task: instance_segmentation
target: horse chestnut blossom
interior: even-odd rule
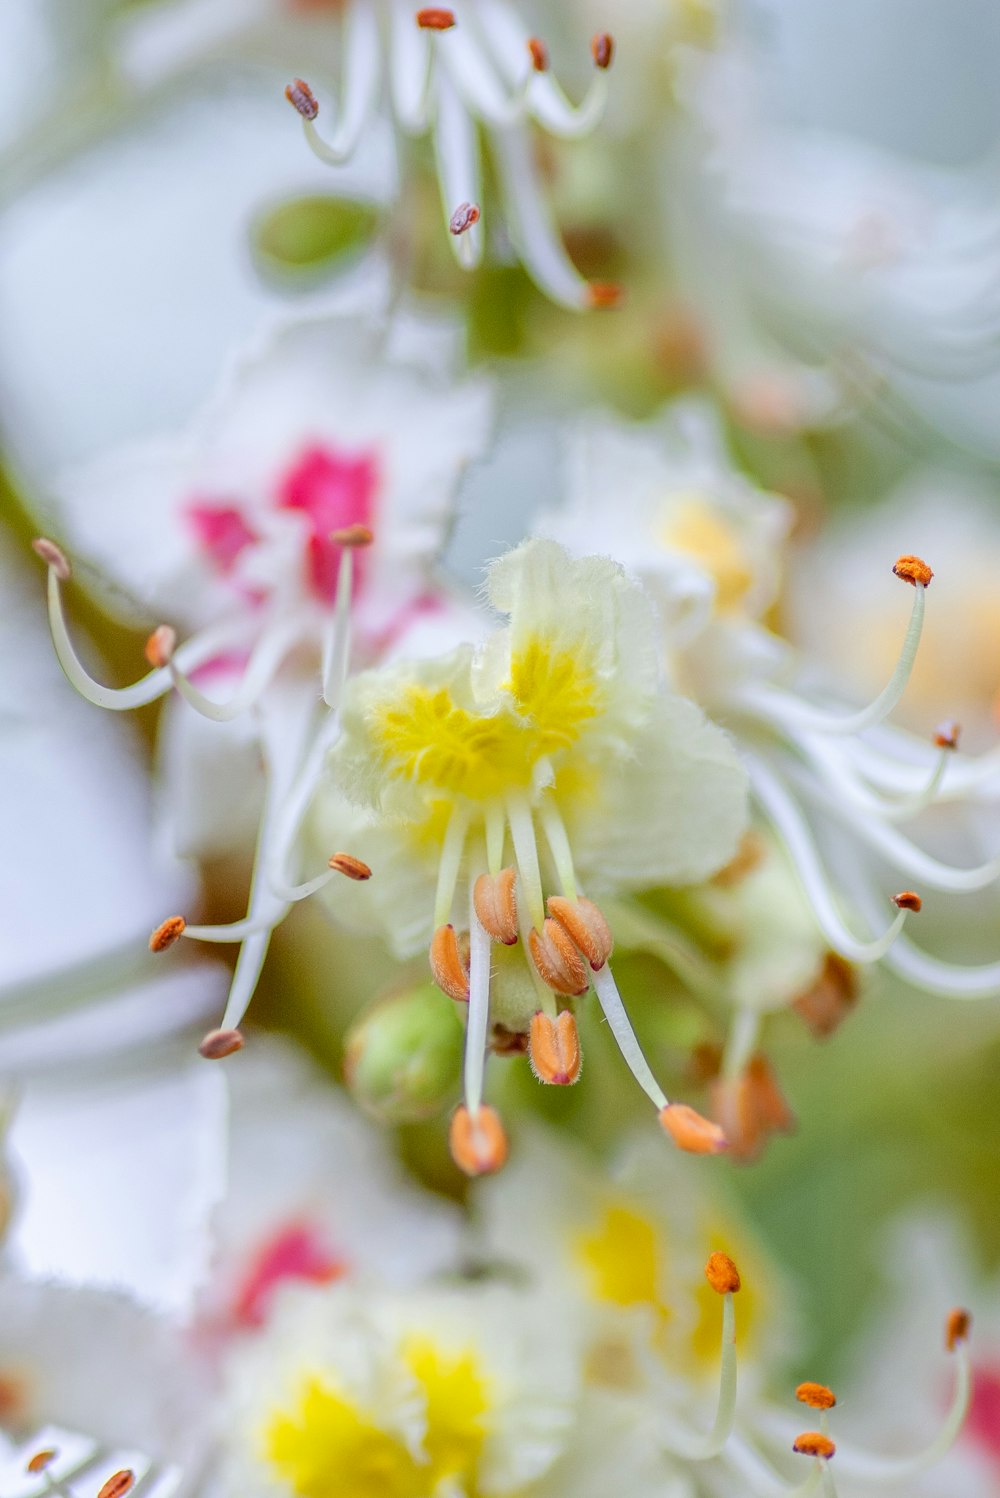
[[[131,686],[111,689],[91,677],[70,640],[61,599],[70,566],[60,548],[46,539],[35,544],[48,569],[50,623],[59,659],[70,681],[94,704],[121,712],[175,693],[162,738],[165,812],[170,837],[182,852],[204,854],[237,847],[257,822],[256,870],[246,920],[227,926],[193,926],[181,915],[168,916],[152,936],[152,951],[164,951],[180,938],[243,944],[221,1030],[205,1042],[208,1055],[223,1055],[240,1044],[237,1029],[259,978],[271,932],[296,901],[331,879],[365,879],[372,872],[360,858],[341,852],[317,877],[298,884],[293,864],[298,830],[339,727],[336,708],[350,661],[375,661],[406,635],[412,649],[450,634],[457,605],[433,572],[460,475],[484,442],[491,402],[485,382],[453,379],[443,338],[408,353],[405,321],[386,329],[370,318],[335,317],[288,321],[239,359],[214,400],[188,435],[124,450],[56,484],[59,530],[100,573],[120,609],[122,591],[145,616],[173,621],[156,626],[146,646],[151,672]],[[259,759],[266,765],[261,798]]]
[[[532,539],[489,566],[488,601],[510,620],[477,649],[467,644],[436,660],[392,662],[352,678],[343,701],[343,735],[330,757],[337,790],[368,816],[345,820],[339,794],[318,800],[313,831],[328,840],[349,826],[383,873],[345,906],[378,918],[400,955],[428,945],[432,971],[443,992],[468,1008],[463,1104],[452,1120],[451,1145],[456,1162],[471,1175],[499,1169],[507,1151],[498,1114],[483,1102],[484,1058],[496,1024],[527,1048],[537,1077],[564,1086],[580,1077],[581,1055],[573,1006],[592,986],[628,1065],[677,1145],[700,1153],[724,1149],[724,1134],[683,1104],[669,1103],[639,1047],[609,967],[613,936],[595,897],[618,890],[696,883],[730,860],[746,823],[746,780],[730,741],[693,703],[663,689],[658,678],[652,610],[618,565],[601,558],[572,559],[555,543]]]

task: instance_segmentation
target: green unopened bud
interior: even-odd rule
[[[345,1078],[350,1091],[363,1109],[386,1123],[416,1122],[436,1115],[452,1101],[460,1078],[464,1030],[454,1007],[434,983],[428,982],[392,992],[377,1001],[346,1035]]]

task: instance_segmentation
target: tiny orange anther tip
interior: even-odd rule
[[[624,301],[624,290],[618,283],[602,282],[590,282],[587,288],[586,303],[591,310],[604,310],[616,308]]]
[[[362,524],[353,524],[348,526],[332,531],[329,539],[336,544],[346,548],[359,548],[371,545],[374,539],[373,533],[370,528]]]
[[[916,892],[907,890],[899,893],[891,897],[893,902],[899,909],[919,913],[922,908],[922,899]]]
[[[371,878],[372,870],[366,863],[347,853],[337,851],[328,861],[329,868],[354,881],[365,881]]]
[[[609,68],[612,62],[614,53],[614,42],[612,36],[607,33],[598,33],[592,38],[591,49],[594,62],[597,67],[603,69]]]
[[[208,1032],[198,1047],[199,1053],[203,1058],[213,1060],[223,1059],[240,1050],[244,1044],[244,1038],[239,1030],[230,1030],[218,1029]]]
[[[478,222],[481,216],[479,204],[464,202],[456,209],[449,220],[449,230],[453,236],[459,237]]]
[[[963,1309],[955,1309],[949,1314],[946,1325],[946,1347],[949,1352],[954,1351],[959,1345],[967,1340],[971,1329],[971,1314]]]
[[[507,1158],[508,1150],[506,1135],[496,1110],[487,1105],[481,1105],[473,1117],[465,1105],[461,1105],[454,1114],[450,1125],[449,1142],[452,1156],[457,1166],[466,1174],[473,1177],[494,1173],[501,1169]]]
[[[416,20],[419,28],[441,31],[453,28],[456,23],[454,12],[449,9],[440,7],[427,7],[416,11]]]
[[[436,928],[429,949],[429,959],[434,980],[442,991],[457,1002],[469,1002],[469,978],[459,947],[457,935],[451,923]]]
[[[725,1252],[717,1251],[711,1254],[705,1266],[705,1276],[712,1289],[721,1295],[738,1292],[741,1288],[741,1277],[733,1260]]]
[[[834,1456],[836,1449],[835,1443],[828,1437],[818,1432],[805,1432],[797,1437],[792,1448],[796,1453],[829,1460]]]
[[[60,581],[67,581],[71,574],[69,562],[60,547],[52,541],[46,538],[37,538],[32,543],[32,548],[35,552],[56,575]]]
[[[112,1475],[100,1489],[97,1498],[122,1498],[131,1491],[135,1483],[135,1476],[131,1470],[123,1469]]]
[[[183,916],[177,915],[164,920],[151,935],[149,941],[149,950],[154,953],[160,953],[170,948],[182,935],[186,928],[186,921]]]
[[[144,647],[144,654],[147,661],[153,668],[162,668],[169,664],[173,656],[176,646],[176,632],[169,626],[164,624],[157,627],[148,638]]]
[[[833,1408],[837,1403],[835,1395],[828,1387],[818,1383],[808,1381],[799,1384],[795,1391],[797,1400],[813,1408],[825,1410]]]
[[[907,554],[899,557],[893,567],[893,574],[915,587],[918,583],[924,587],[928,586],[934,574],[929,566],[920,558],[914,555]]]
[[[538,37],[530,37],[527,43],[528,50],[530,54],[533,67],[536,72],[544,72],[548,70],[549,64],[549,58],[548,51],[544,43]]]
[[[936,747],[944,749],[957,749],[961,732],[961,727],[957,722],[950,720],[939,725],[935,731],[933,741]]]
[[[687,1104],[667,1104],[659,1113],[660,1123],[679,1148],[687,1152],[699,1154],[716,1154],[724,1152],[728,1147],[728,1141],[722,1129],[716,1124],[704,1117]]]
[[[35,1453],[26,1464],[26,1471],[30,1474],[36,1474],[45,1470],[58,1455],[58,1450],[54,1448],[46,1448]]]
[[[550,1085],[566,1086],[574,1084],[581,1074],[582,1058],[575,1016],[568,1010],[564,1010],[554,1019],[539,1010],[532,1018],[530,1027],[529,1060],[533,1072],[539,1080]]]
[[[309,85],[303,79],[295,78],[285,89],[284,93],[287,100],[304,120],[313,120],[317,117],[319,110],[319,105]]]

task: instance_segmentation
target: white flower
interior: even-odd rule
[[[460,264],[469,269],[480,262],[489,215],[483,206],[480,134],[487,136],[499,183],[506,233],[531,276],[551,298],[574,309],[613,301],[615,289],[585,282],[566,255],[552,221],[532,149],[530,126],[536,124],[558,139],[577,139],[593,129],[603,113],[614,43],[605,32],[591,42],[595,76],[581,103],[573,106],[550,74],[547,47],[532,34],[508,0],[457,0],[452,6],[415,8],[401,0],[349,0],[332,15],[295,16],[295,0],[186,0],[149,7],[129,21],[123,39],[124,70],[143,83],[197,60],[231,60],[235,50],[315,74],[342,75],[333,124],[325,137],[314,124],[319,109],[326,110],[324,89],[319,100],[300,78],[288,87],[288,97],[302,116],[307,143],[320,159],[337,166],[350,159],[377,124],[385,96],[400,135],[432,138],[446,228]]]
[[[382,872],[354,901],[359,913],[377,917],[401,953],[428,941],[434,978],[453,999],[469,1002],[464,1104],[452,1124],[452,1151],[469,1172],[499,1168],[506,1148],[494,1111],[482,1106],[484,1051],[496,1025],[530,1045],[533,1066],[543,1080],[567,1085],[580,1075],[579,1045],[569,999],[585,994],[591,982],[627,1061],[668,1129],[685,1148],[719,1149],[722,1137],[686,1108],[668,1103],[638,1047],[607,964],[613,939],[603,914],[584,894],[698,881],[732,856],[744,821],[744,782],[727,739],[690,703],[659,688],[651,616],[646,600],[616,565],[594,557],[574,562],[554,542],[529,541],[490,566],[488,600],[510,620],[477,651],[464,645],[442,660],[387,665],[352,679],[344,700],[344,734],[331,759],[335,779],[345,796],[368,814],[349,823]],[[319,804],[314,833],[328,840],[345,826],[340,796]],[[467,968],[453,917],[472,943]]]
[[[429,329],[419,336],[402,319],[389,331],[368,321],[344,317],[288,323],[238,362],[216,399],[188,436],[119,453],[56,484],[59,526],[120,592],[196,631],[177,650],[173,626],[159,626],[146,648],[153,672],[128,688],[109,690],[91,678],[76,655],[63,619],[60,587],[68,564],[47,542],[38,546],[49,565],[50,617],[60,661],[73,684],[97,705],[123,710],[153,701],[175,688],[185,700],[167,737],[165,815],[207,816],[207,826],[179,825],[173,837],[187,851],[219,850],[238,840],[260,794],[254,749],[263,751],[267,781],[258,839],[258,872],[246,921],[225,927],[190,927],[173,917],[154,936],[153,949],[162,950],[181,934],[211,942],[245,941],[222,1028],[231,1039],[252,995],[272,931],[296,901],[347,870],[339,864],[301,885],[289,869],[298,828],[339,723],[335,709],[354,645],[363,660],[376,658],[452,603],[432,574],[460,474],[484,441],[490,401],[483,383],[454,381]],[[217,732],[187,731],[195,709]],[[211,799],[225,776],[227,794]],[[350,877],[366,877],[354,859]],[[237,826],[226,824],[235,803]]]

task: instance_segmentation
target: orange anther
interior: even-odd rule
[[[420,28],[441,31],[451,29],[456,23],[454,12],[449,9],[441,7],[426,7],[417,11],[416,16],[417,24]]]
[[[533,68],[537,72],[546,72],[549,67],[549,58],[548,51],[544,43],[538,37],[532,37],[528,39],[527,45],[531,58]]]
[[[65,555],[59,546],[48,538],[37,538],[32,543],[32,547],[36,554],[53,570],[60,581],[67,581],[71,574],[70,565]]]
[[[592,38],[591,47],[592,56],[595,64],[598,68],[605,69],[609,68],[612,62],[614,53],[614,44],[612,36],[607,33],[598,33]]]
[[[860,990],[857,970],[837,953],[827,952],[819,975],[812,986],[794,999],[792,1006],[816,1038],[825,1038],[833,1033],[858,1002]]]
[[[317,117],[319,110],[319,105],[309,85],[302,79],[296,77],[285,89],[285,96],[288,101],[304,120],[313,120]]]
[[[114,1474],[103,1484],[96,1498],[122,1498],[131,1491],[135,1484],[135,1476],[131,1470],[123,1469]]]
[[[818,1383],[808,1381],[799,1384],[796,1390],[796,1398],[801,1402],[815,1409],[828,1410],[834,1407],[837,1403],[836,1396],[828,1387]]]
[[[828,1437],[818,1432],[804,1432],[796,1438],[792,1449],[797,1453],[828,1460],[834,1456],[836,1449],[834,1442]]]
[[[954,1351],[958,1345],[965,1342],[968,1338],[971,1327],[971,1316],[969,1312],[958,1307],[950,1312],[946,1324],[946,1347],[949,1352]]]
[[[722,1129],[716,1124],[705,1118],[689,1105],[667,1104],[659,1113],[660,1122],[679,1148],[687,1152],[698,1154],[714,1154],[724,1152],[728,1147],[728,1142]]]
[[[341,547],[350,548],[362,548],[371,545],[374,539],[373,530],[362,524],[353,524],[335,530],[330,533],[330,540]]]
[[[948,720],[938,725],[935,731],[933,739],[935,747],[952,750],[957,749],[961,732],[961,726],[954,720]]]
[[[449,231],[456,237],[461,235],[478,222],[481,216],[481,211],[479,205],[464,201],[454,212],[449,221]]]
[[[167,666],[172,659],[176,646],[176,632],[168,625],[162,624],[154,630],[145,643],[144,654],[147,661],[153,668],[161,668]]]
[[[459,1002],[469,1002],[469,981],[467,968],[460,949],[457,934],[451,923],[438,927],[433,936],[429,951],[430,964],[435,983],[451,998]]]
[[[741,1287],[741,1278],[737,1267],[732,1259],[722,1251],[716,1251],[711,1254],[705,1266],[705,1275],[712,1289],[721,1295],[738,1292]]]
[[[916,892],[908,890],[899,893],[891,897],[894,904],[902,910],[910,911],[916,913],[922,909],[922,899]]]
[[[368,865],[354,856],[344,852],[336,852],[328,861],[329,868],[354,881],[366,881],[371,877],[372,871]]]
[[[596,904],[584,897],[574,901],[562,896],[553,896],[548,899],[547,906],[550,915],[562,926],[585,957],[594,971],[598,971],[607,961],[613,949],[613,938],[608,922]]]
[[[168,949],[181,937],[186,927],[186,922],[183,916],[177,915],[162,922],[151,935],[149,942],[149,950],[154,953],[159,953]]]
[[[45,1470],[57,1456],[58,1452],[56,1448],[46,1448],[35,1453],[26,1464],[26,1473],[36,1474]]]
[[[449,1140],[452,1157],[460,1169],[470,1177],[496,1173],[506,1161],[508,1150],[506,1135],[496,1110],[487,1105],[481,1105],[474,1115],[463,1105],[456,1110],[451,1122]]]
[[[587,990],[588,980],[585,964],[569,935],[556,919],[546,918],[541,933],[534,927],[529,934],[529,949],[537,971],[547,986],[557,993],[570,996],[579,996]]]
[[[199,1053],[203,1058],[213,1060],[223,1059],[240,1050],[245,1042],[239,1029],[217,1029],[207,1033],[199,1046]]]
[[[924,587],[928,586],[934,574],[929,566],[918,556],[907,554],[897,558],[892,570],[895,575],[915,587],[918,583]]]
[[[771,1133],[793,1131],[796,1121],[784,1097],[768,1059],[760,1052],[752,1057],[741,1075],[734,1080],[718,1077],[711,1086],[713,1110],[725,1131],[733,1158],[743,1161],[756,1159]]]
[[[593,310],[602,310],[616,308],[621,304],[624,298],[623,288],[617,283],[594,281],[588,284],[586,295],[587,306]]]
[[[510,866],[495,876],[483,874],[478,877],[474,885],[473,900],[477,916],[481,924],[494,941],[507,945],[514,945],[518,938],[518,921],[516,899],[516,870]]]
[[[576,1019],[569,1010],[564,1010],[554,1019],[540,1011],[532,1017],[530,1029],[529,1058],[533,1072],[540,1081],[554,1085],[570,1085],[578,1080],[583,1065]]]

